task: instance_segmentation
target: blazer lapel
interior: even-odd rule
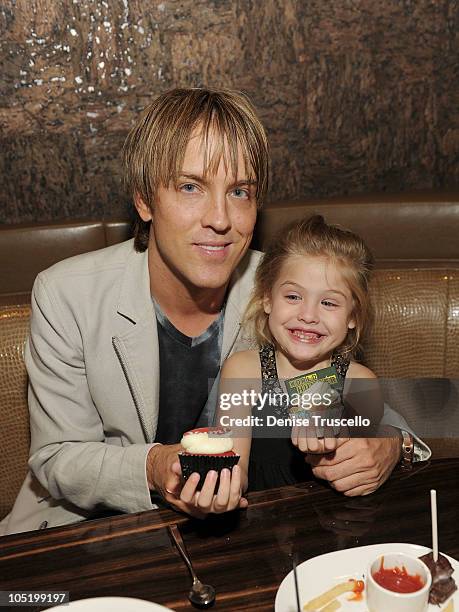
[[[131,322],[132,326],[128,331],[114,336],[113,344],[127,380],[136,409],[143,428],[146,441],[150,442],[154,440],[157,425],[159,404],[159,350],[155,312],[151,298],[148,262],[148,251],[138,253],[132,250],[127,260],[121,287],[117,310],[118,315]]]

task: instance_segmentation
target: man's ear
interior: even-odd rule
[[[271,306],[271,302],[270,297],[265,295],[265,296],[263,299],[263,307],[265,314],[268,314],[268,316],[271,312],[272,307]]]
[[[145,203],[141,196],[137,192],[134,196],[134,203],[138,213],[141,218],[144,222],[149,222],[152,218],[152,211],[149,205]]]

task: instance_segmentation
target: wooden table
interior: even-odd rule
[[[321,483],[314,482],[252,494],[249,498],[250,505],[247,510],[198,521],[189,520],[169,510],[163,510],[111,517],[58,528],[0,538],[0,590],[69,590],[71,600],[105,595],[137,597],[159,603],[176,610],[193,610],[186,597],[191,582],[187,569],[168,537],[167,524],[178,523],[198,575],[203,581],[214,585],[217,591],[215,610],[273,610],[276,592],[284,576],[292,569],[292,553],[298,554],[299,562],[326,552],[368,544],[387,542],[407,542],[430,546],[431,539],[429,489],[437,488],[439,511],[440,547],[447,554],[459,559],[459,458],[423,464],[409,472],[398,469],[381,489],[371,496],[360,498],[345,498]],[[45,609],[20,607],[12,609],[34,611]]]

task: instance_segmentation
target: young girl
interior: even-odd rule
[[[353,359],[369,320],[368,276],[373,263],[371,253],[361,239],[351,232],[326,223],[318,214],[307,220],[295,222],[282,231],[265,254],[256,273],[254,290],[246,312],[245,321],[252,329],[260,348],[236,353],[225,362],[221,375],[220,397],[235,397],[235,391],[240,397],[242,388],[248,393],[282,393],[285,389],[281,381],[334,365],[344,385],[342,399],[353,414],[362,412],[375,424],[381,419],[383,407],[373,372]],[[274,487],[306,480],[309,474],[304,456],[305,452],[322,453],[332,452],[346,439],[329,430],[319,433],[297,426],[289,429],[289,437],[282,437],[265,427],[258,431],[251,426],[258,424],[253,418],[273,413],[251,408],[233,400],[230,411],[219,410],[220,422],[245,426],[236,428],[235,450],[241,454],[240,465],[245,483],[252,490]],[[274,407],[276,417],[289,417],[287,406]],[[358,383],[358,392],[353,392],[354,379],[369,379]],[[362,384],[367,385],[367,393],[360,393]]]

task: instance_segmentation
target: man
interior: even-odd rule
[[[31,331],[26,351],[31,427],[30,470],[12,511],[0,528],[5,533],[49,527],[88,518],[105,509],[133,512],[151,509],[158,493],[177,509],[199,516],[245,506],[238,467],[222,473],[219,488],[215,492],[216,472],[210,471],[199,494],[196,474],[182,486],[177,455],[181,435],[188,429],[213,422],[215,393],[209,395],[208,380],[218,378],[219,367],[228,355],[248,345],[240,330],[241,317],[250,292],[259,254],[248,250],[256,218],[267,188],[268,158],[266,135],[249,101],[238,93],[201,89],[177,89],[161,95],[147,109],[129,135],[124,150],[126,177],[139,217],[134,240],[63,261],[38,276],[33,289]],[[311,457],[316,475],[332,482],[337,489],[355,495],[376,489],[389,475],[400,456],[400,442],[395,438],[348,441],[332,459]]]

